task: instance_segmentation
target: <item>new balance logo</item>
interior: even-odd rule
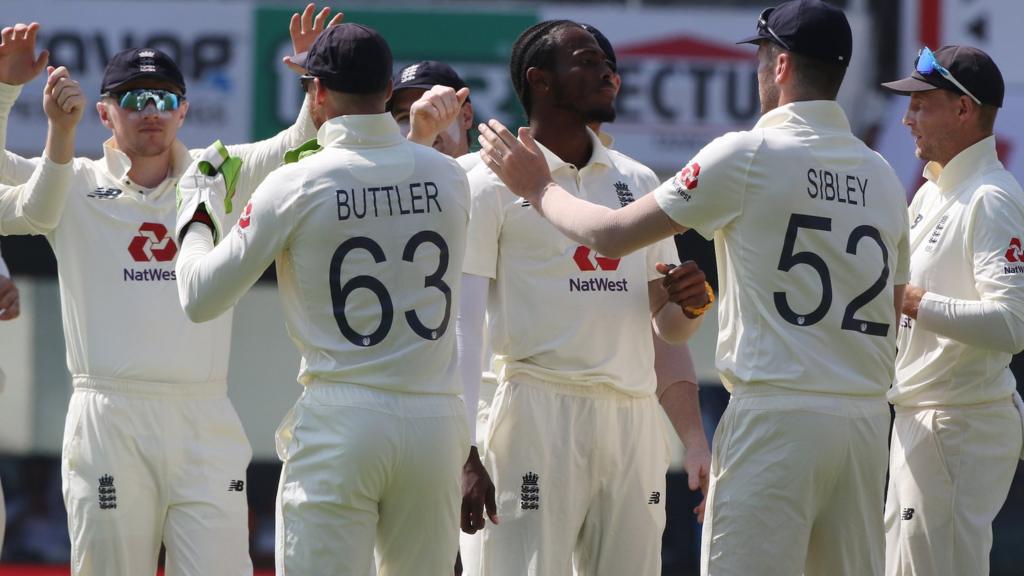
[[[521,489],[521,510],[539,510],[540,500],[539,475],[531,471],[522,477],[523,482]]]
[[[633,202],[635,199],[627,184],[621,181],[617,181],[614,185],[615,190],[621,206],[623,207]]]
[[[243,492],[245,484],[243,480],[230,480],[228,491]]]
[[[661,493],[658,491],[652,491],[648,500],[648,505],[653,505],[660,504],[661,497]]]
[[[97,187],[95,190],[87,194],[87,197],[97,199],[115,199],[119,197],[123,194],[123,191],[117,188],[107,187]]]
[[[116,488],[114,484],[114,478],[107,473],[99,479],[98,494],[98,502],[101,510],[113,509],[117,509],[117,501]]]
[[[907,507],[902,509],[901,518],[904,522],[912,519],[914,515],[915,509]]]

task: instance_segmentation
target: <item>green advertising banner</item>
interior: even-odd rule
[[[395,11],[355,9],[345,11],[345,21],[367,24],[382,33],[389,43],[395,59],[395,73],[404,65],[427,59],[444,61],[453,66],[470,86],[473,105],[478,119],[495,117],[513,125],[522,124],[522,113],[509,79],[508,58],[512,44],[521,32],[538,21],[538,14],[527,11],[409,10]],[[260,7],[256,9],[254,32],[252,126],[254,139],[268,138],[294,121],[303,96],[296,76],[281,65],[281,58],[292,52],[287,25],[294,8]]]

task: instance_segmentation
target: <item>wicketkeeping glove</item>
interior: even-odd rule
[[[175,229],[175,236],[180,244],[183,234],[201,206],[212,219],[214,243],[218,243],[222,237],[224,223],[231,222],[227,217],[233,210],[232,201],[235,191],[235,187],[242,162],[240,158],[230,156],[225,146],[218,140],[204,150],[199,159],[190,166],[179,180],[176,191],[177,205],[177,217]]]

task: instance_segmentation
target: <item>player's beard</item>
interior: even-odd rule
[[[605,104],[584,104],[578,99],[567,96],[565,91],[559,83],[552,84],[552,94],[554,102],[556,108],[569,112],[573,112],[579,114],[582,118],[585,124],[598,123],[610,123],[614,121],[616,117],[616,111],[613,103]]]
[[[780,91],[772,76],[772,71],[758,72],[758,87],[761,110],[761,114],[763,115],[775,109],[779,106],[780,96]]]
[[[616,110],[613,104],[606,107],[601,106],[584,112],[586,116],[587,124],[596,123],[594,122],[602,124],[614,122],[616,115]]]

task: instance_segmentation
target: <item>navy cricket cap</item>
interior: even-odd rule
[[[848,20],[841,9],[819,0],[790,0],[772,8],[763,10],[757,22],[757,34],[737,43],[757,43],[768,41],[790,52],[817,59],[848,66],[852,53],[852,33]]]
[[[122,87],[140,80],[149,80],[164,83],[169,85],[178,91],[179,95],[185,95],[186,89],[184,78],[176,63],[165,53],[155,48],[139,48],[121,51],[112,57],[105,69],[101,84],[101,94],[116,92]]]
[[[934,52],[934,59],[983,104],[1001,108],[1003,103],[1005,87],[1001,72],[989,55],[980,49],[968,46],[951,45],[942,47]],[[943,89],[959,94],[965,93],[942,75],[936,68],[925,74],[916,70],[908,77],[895,81],[883,83],[882,86],[897,94],[908,95],[914,92]]]
[[[387,42],[376,30],[360,24],[344,23],[325,29],[316,39],[304,58],[296,58],[296,63],[305,68],[308,75],[318,78],[325,87],[334,91],[357,94],[367,94],[385,91],[392,74],[392,54]]]
[[[410,88],[429,89],[436,85],[449,87],[457,91],[467,86],[465,82],[452,67],[447,64],[438,61],[426,60],[405,67],[398,74],[398,79],[393,88],[394,92],[404,89]]]
[[[617,59],[615,51],[607,37],[602,32],[592,25],[583,23],[579,25],[582,27],[593,35],[600,48],[605,55],[606,59],[610,62],[612,70],[617,72]]]

